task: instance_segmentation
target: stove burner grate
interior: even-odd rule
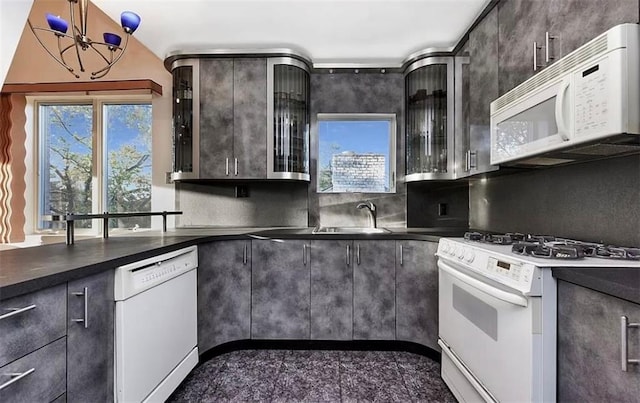
[[[580,259],[585,256],[583,248],[578,245],[573,245],[555,244],[555,245],[538,242],[519,242],[512,245],[512,252],[523,255],[527,255],[540,258],[567,259]]]

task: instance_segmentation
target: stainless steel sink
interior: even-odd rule
[[[378,234],[388,233],[392,232],[385,228],[359,227],[324,227],[317,227],[311,232],[314,234]]]

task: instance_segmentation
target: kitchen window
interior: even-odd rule
[[[318,192],[323,193],[359,192],[366,193],[395,193],[395,168],[396,118],[395,114],[318,114]]]
[[[38,147],[38,179],[37,230],[53,230],[59,224],[43,220],[42,215],[70,213],[85,214],[108,212],[151,212],[151,130],[152,120],[150,99],[114,99],[93,99],[56,102],[45,100],[36,100],[36,128]],[[110,231],[151,227],[151,217],[136,217],[109,220]],[[81,220],[74,223],[78,233],[96,233],[101,230],[101,220]]]

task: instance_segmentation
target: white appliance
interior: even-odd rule
[[[198,363],[197,332],[196,283],[197,247],[193,246],[117,268],[115,275],[116,326],[115,333],[115,398],[117,402],[164,402]]]
[[[623,24],[614,27],[562,58],[491,103],[491,164],[524,165],[553,165],[587,159],[640,152],[640,37],[640,26],[636,24]]]
[[[539,242],[517,242],[512,245],[495,244],[460,238],[442,238],[438,244],[439,290],[439,344],[442,349],[441,375],[457,399],[462,402],[554,402],[556,398],[556,283],[549,268],[556,267],[636,267],[640,270],[640,260],[626,260],[610,258],[580,257],[573,259],[571,247],[559,246],[553,250]],[[522,249],[545,258],[516,254],[511,250],[523,244]],[[626,248],[635,258],[640,259],[640,249]]]

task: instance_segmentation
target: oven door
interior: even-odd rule
[[[490,280],[460,268],[456,263],[440,258],[438,262],[439,272],[439,342],[443,350],[443,377],[460,401],[478,401],[481,396],[485,401],[524,402],[532,400],[532,351],[534,347],[532,317],[535,305],[534,298],[527,298],[516,291],[500,285],[488,283]],[[444,373],[448,371],[455,371],[460,376],[456,378]]]

